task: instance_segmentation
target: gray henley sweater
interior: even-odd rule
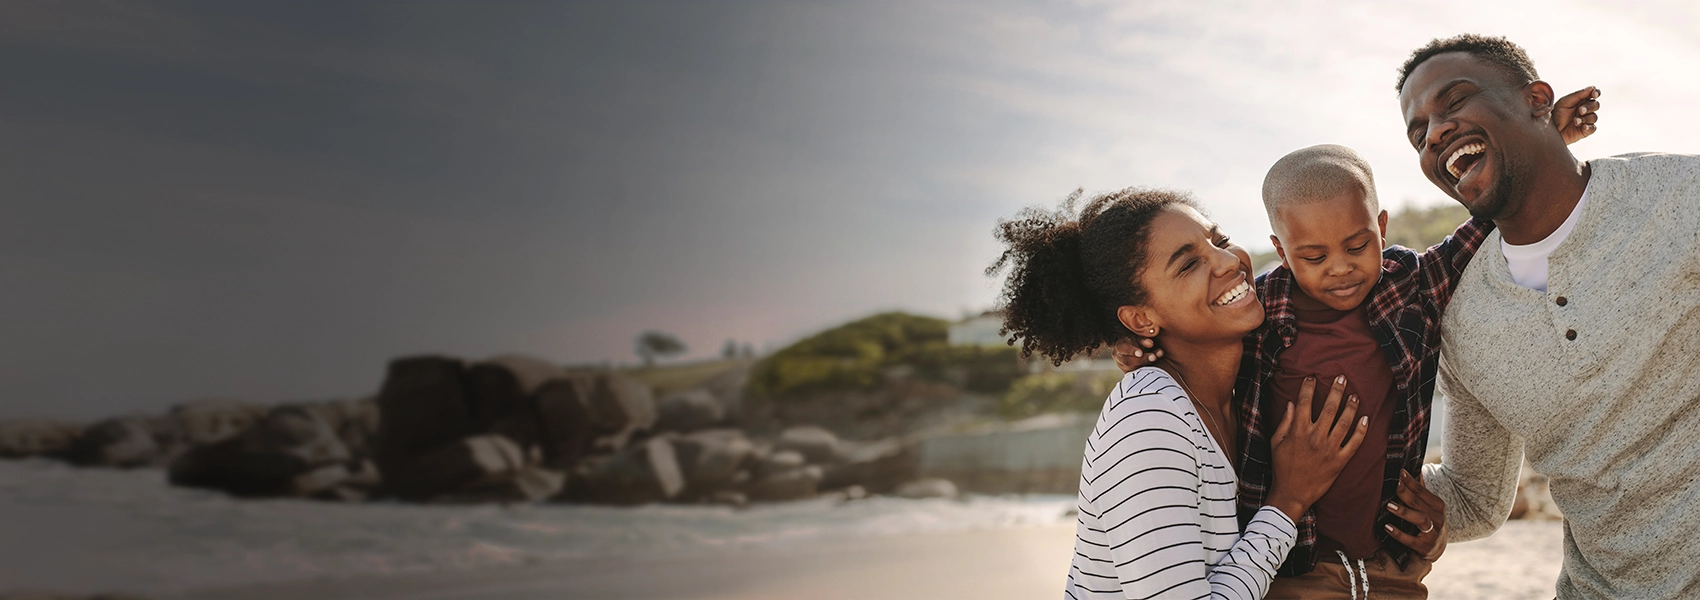
[[[1552,498],[1565,515],[1564,564],[1556,589],[1560,598],[1700,598],[1700,427],[1700,155],[1634,154],[1591,161],[1588,201],[1573,232],[1550,254],[1548,292],[1533,291],[1513,283],[1500,248],[1500,232],[1491,233],[1462,277],[1442,321],[1441,388],[1449,399],[1443,463],[1425,467],[1427,485],[1446,501],[1448,522],[1454,541],[1490,535],[1508,516],[1524,451],[1536,470],[1551,477]]]

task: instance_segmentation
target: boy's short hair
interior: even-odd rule
[[[1353,192],[1361,193],[1364,202],[1372,215],[1380,210],[1371,169],[1367,161],[1356,152],[1344,146],[1324,144],[1305,148],[1289,153],[1274,164],[1266,176],[1262,190],[1263,201],[1272,226],[1276,223],[1278,208],[1328,200]]]

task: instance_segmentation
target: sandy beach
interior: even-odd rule
[[[637,558],[605,557],[522,566],[395,576],[365,576],[336,580],[205,590],[181,596],[186,599],[278,600],[304,598],[328,600],[448,600],[631,599],[635,600],[690,599],[714,600],[928,598],[1024,599],[1057,597],[1066,573],[1073,540],[1072,525],[1052,525],[984,531],[857,539],[797,548],[756,548],[727,551],[702,551]],[[1512,521],[1490,539],[1453,544],[1428,579],[1432,598],[1439,600],[1506,600],[1551,598],[1559,565],[1561,528],[1557,521]]]

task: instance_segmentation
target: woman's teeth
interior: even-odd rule
[[[1485,144],[1478,142],[1474,142],[1463,146],[1455,150],[1446,160],[1446,169],[1455,179],[1461,177],[1462,173],[1457,167],[1456,163],[1462,156],[1479,154],[1485,151]]]
[[[1240,284],[1226,292],[1214,302],[1215,305],[1221,306],[1233,303],[1243,298],[1251,292],[1251,286],[1245,282],[1241,282]]]

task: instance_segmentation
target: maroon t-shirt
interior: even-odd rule
[[[1316,395],[1312,401],[1312,418],[1319,416],[1334,378],[1344,373],[1348,382],[1342,401],[1354,394],[1360,399],[1358,416],[1370,416],[1367,437],[1329,490],[1312,506],[1317,520],[1317,556],[1326,557],[1341,549],[1352,559],[1367,558],[1379,549],[1374,532],[1387,461],[1388,434],[1394,411],[1388,400],[1393,382],[1392,368],[1372,335],[1366,313],[1361,306],[1351,311],[1297,309],[1295,305],[1297,333],[1293,344],[1280,353],[1272,381],[1274,406],[1267,407],[1275,425],[1282,420],[1287,402],[1297,403],[1300,386],[1305,376],[1317,376]]]

